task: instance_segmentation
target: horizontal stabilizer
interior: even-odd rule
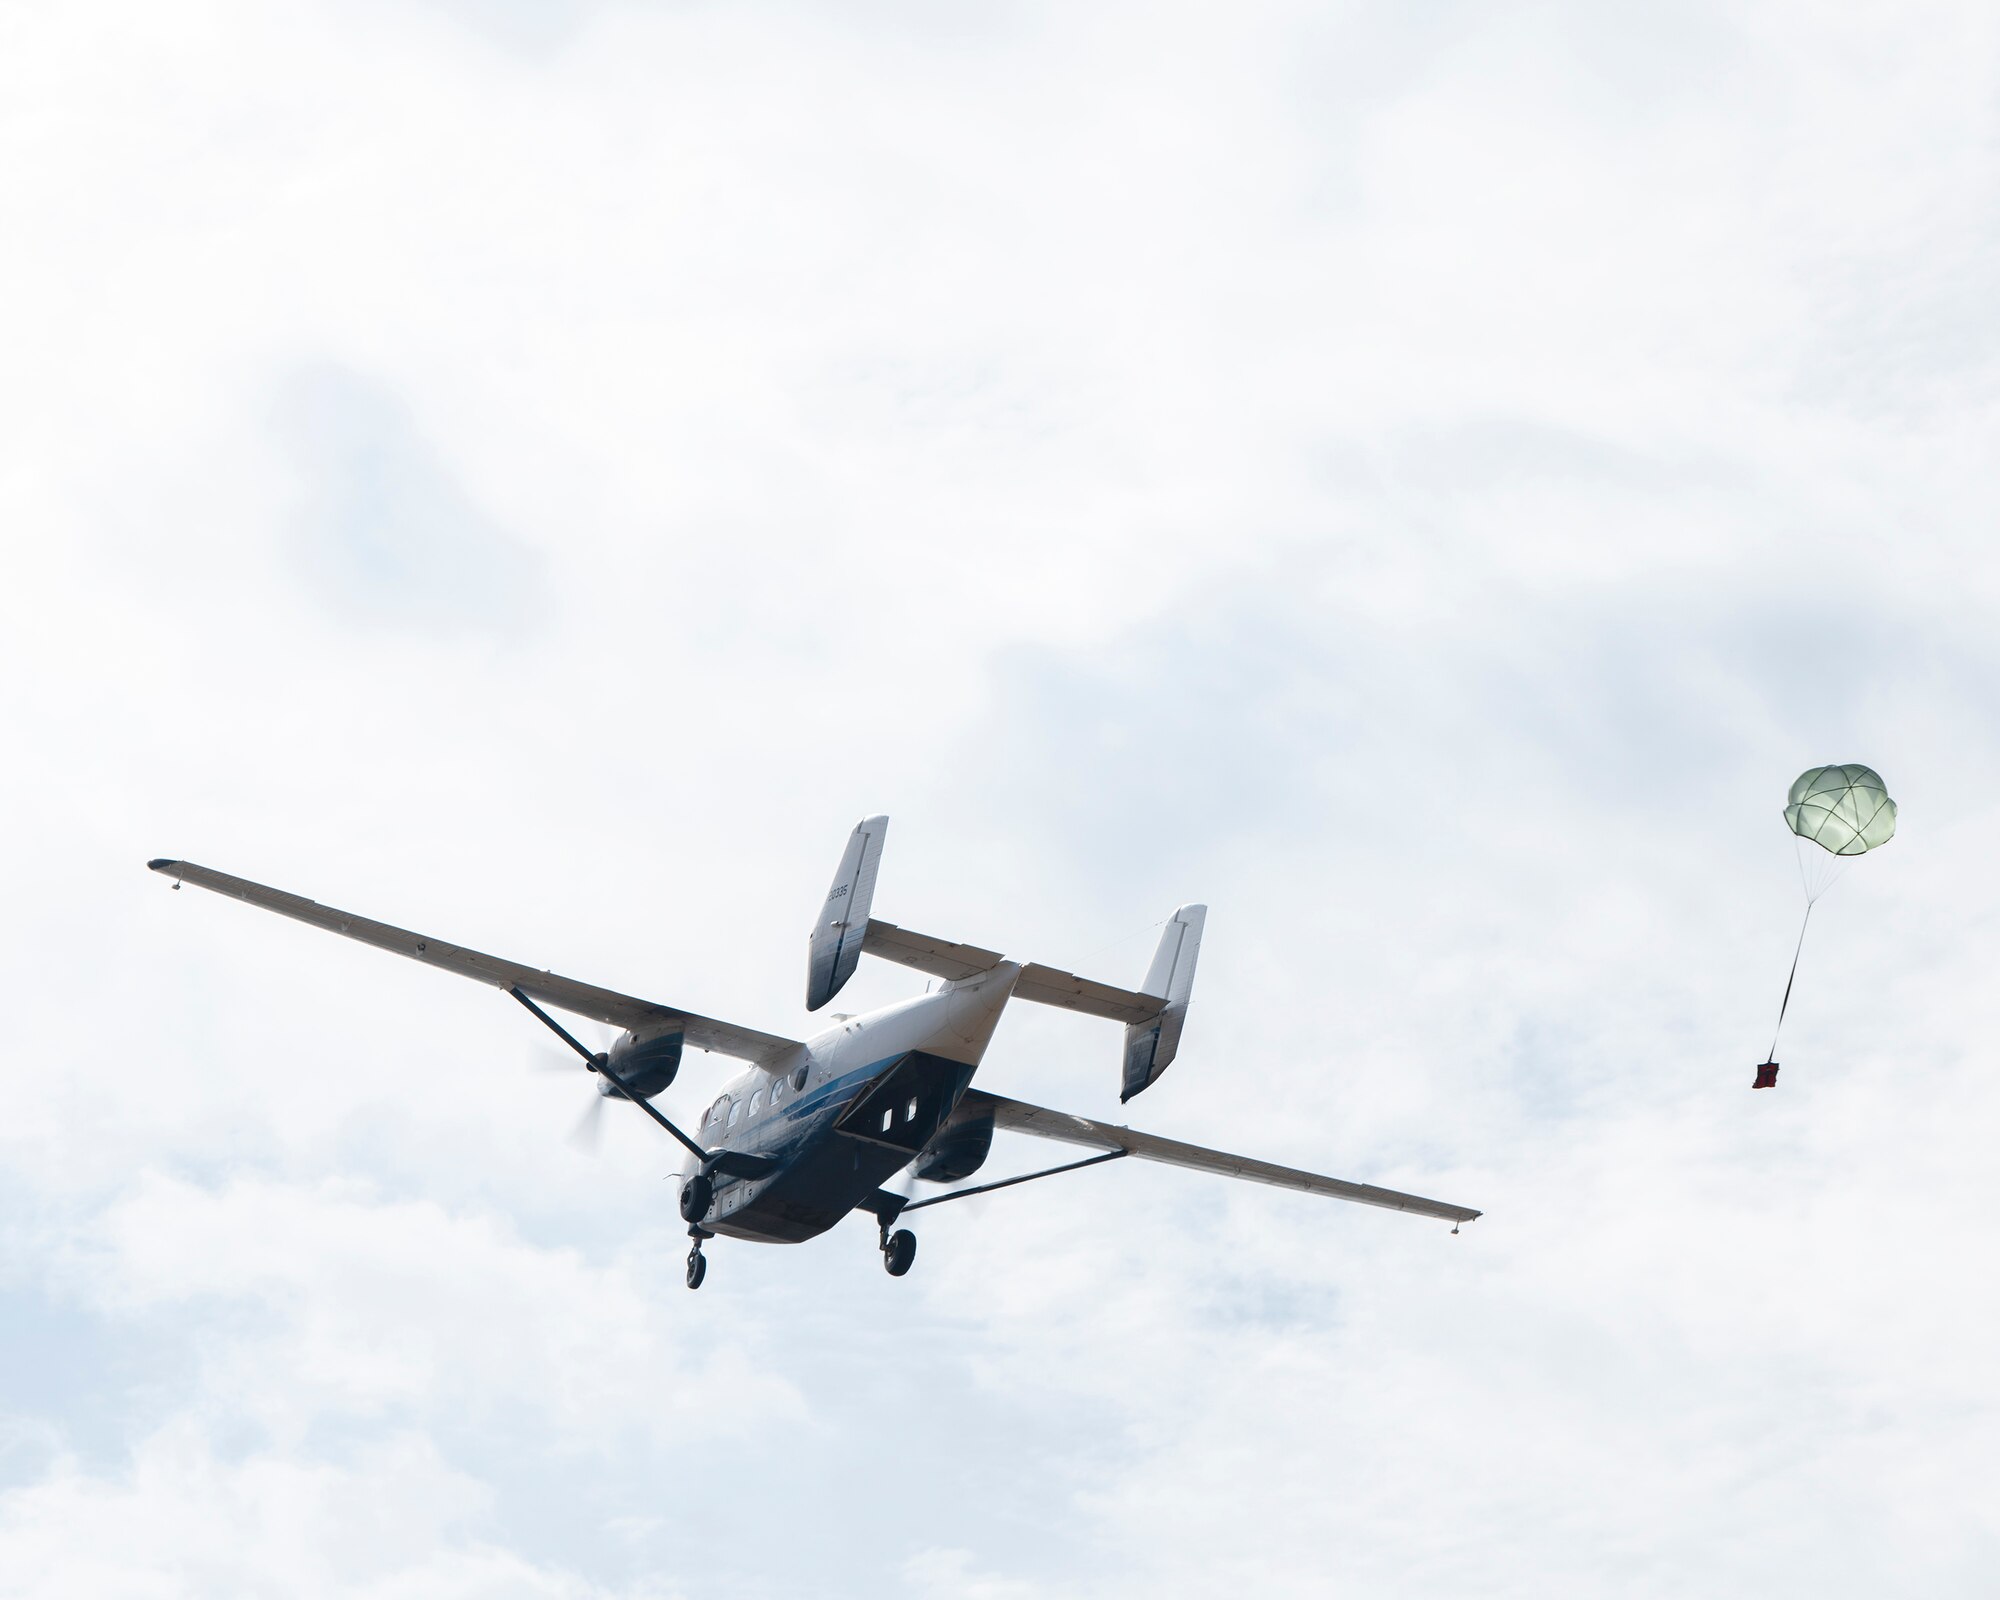
[[[339,910],[299,896],[183,861],[156,859],[147,863],[153,871],[342,936],[503,989],[515,989],[546,1005],[626,1029],[643,1030],[663,1024],[677,1024],[687,1044],[770,1067],[802,1048],[797,1042],[629,996],[482,953]]]
[[[1188,1144],[969,1089],[959,1103],[971,1115],[991,1113],[997,1128],[1094,1149],[1123,1151],[1127,1155],[1204,1172],[1461,1223],[1478,1218],[1480,1211],[1383,1188],[1332,1178],[1242,1156]]]
[[[867,953],[953,982],[989,970],[1006,957],[1000,952],[920,934],[872,917],[866,926],[861,949]]]
[[[1120,988],[1038,963],[1025,963],[1013,991],[1014,997],[1131,1024],[1148,1022],[1159,1015],[1166,998]],[[918,933],[878,919],[869,919],[861,947],[866,953],[949,980],[958,980],[987,971],[1006,958],[1000,952]]]

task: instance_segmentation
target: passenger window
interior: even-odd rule
[[[881,1131],[888,1132],[892,1127],[895,1110],[891,1107],[884,1110],[881,1123]]]
[[[916,1118],[918,1109],[918,1099],[914,1096],[908,1101],[905,1113],[905,1121],[914,1122]]]
[[[749,1114],[754,1117],[762,1110],[763,1092],[759,1090],[753,1094],[749,1103]]]
[[[728,1116],[728,1126],[733,1127],[739,1122],[742,1112],[742,1103],[736,1102],[731,1105]]]
[[[793,1078],[794,1089],[802,1092],[807,1084],[809,1068],[802,1064],[797,1070]]]

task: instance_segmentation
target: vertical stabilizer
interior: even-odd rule
[[[851,835],[821,911],[809,937],[808,1010],[818,1010],[838,994],[858,964],[868,924],[876,878],[889,818],[875,815],[859,822]]]
[[[1143,986],[1144,994],[1160,997],[1164,1002],[1158,1015],[1146,1021],[1132,1024],[1126,1028],[1121,1104],[1150,1086],[1175,1058],[1183,1027],[1205,920],[1206,906],[1190,905],[1179,908],[1167,924]]]

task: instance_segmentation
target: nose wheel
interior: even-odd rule
[[[916,1235],[906,1229],[901,1229],[885,1236],[881,1245],[885,1269],[891,1276],[899,1277],[908,1273],[914,1261],[917,1245]]]

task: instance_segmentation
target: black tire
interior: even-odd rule
[[[686,1283],[689,1290],[699,1289],[705,1277],[706,1267],[705,1257],[698,1249],[690,1252],[687,1262],[686,1275]]]
[[[679,1197],[680,1214],[685,1222],[696,1225],[705,1218],[711,1208],[713,1200],[713,1183],[706,1175],[697,1173],[684,1184]]]
[[[884,1266],[890,1275],[900,1277],[909,1271],[914,1261],[917,1245],[916,1236],[905,1228],[891,1234],[884,1249]]]

